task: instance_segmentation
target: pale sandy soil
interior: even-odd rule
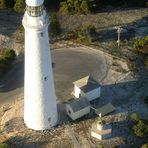
[[[148,109],[143,101],[143,97],[148,94],[148,79],[135,79],[134,75],[130,72],[125,60],[114,57],[106,53],[87,47],[71,43],[61,43],[59,42],[52,45],[52,55],[54,62],[56,62],[54,71],[55,73],[55,78],[56,90],[59,97],[58,103],[66,99],[70,98],[72,89],[73,88],[72,83],[74,79],[78,79],[87,74],[91,71],[95,77],[102,85],[102,92],[101,97],[95,104],[99,106],[109,102],[113,103],[118,108],[115,112],[103,118],[111,124],[113,129],[112,138],[103,141],[99,141],[90,137],[90,131],[91,125],[97,118],[93,116],[90,120],[88,117],[83,117],[80,121],[72,122],[65,116],[64,104],[59,105],[60,118],[61,120],[60,125],[48,131],[37,132],[26,128],[23,121],[23,97],[21,96],[14,98],[13,103],[9,103],[13,94],[20,95],[23,91],[23,83],[21,83],[17,89],[12,89],[10,94],[5,92],[7,97],[9,98],[9,102],[6,101],[3,107],[1,103],[0,114],[0,142],[6,142],[10,143],[12,148],[29,147],[38,148],[72,148],[78,146],[84,148],[97,148],[99,143],[102,143],[108,148],[112,145],[117,145],[124,148],[131,147],[135,147],[139,148],[145,141],[140,140],[133,135],[130,128],[131,123],[130,122],[129,117],[132,112],[137,112],[142,117],[148,117]],[[141,22],[142,27],[133,35],[144,35],[142,25],[148,23],[144,20],[148,15],[148,10],[144,8],[142,9],[138,9],[98,13],[94,15],[70,16],[59,16],[60,22],[64,31],[70,30],[82,25],[92,24],[96,26],[98,31],[104,30],[119,25],[130,27],[135,26]],[[0,43],[6,48],[13,48],[20,53],[23,48],[22,44],[23,44],[22,40],[16,42],[17,30],[21,23],[22,16],[16,14],[12,15],[4,11],[0,10],[0,31]],[[90,66],[88,70],[86,65],[84,66],[88,71],[83,70],[81,73],[77,74],[75,62],[75,58],[77,55],[82,56],[85,60],[93,58],[92,66],[94,64],[92,71]],[[71,54],[73,66],[71,68],[72,73],[69,74],[66,70],[71,64],[65,62],[66,67],[64,69],[60,61],[63,56],[63,63],[65,58],[70,58],[69,53]],[[20,77],[16,75],[15,79],[24,77],[21,75],[23,62],[20,59],[18,66],[15,67],[17,72],[18,68],[20,70],[18,74]],[[104,69],[96,71],[98,63],[104,63],[103,64]],[[11,81],[7,82],[10,86],[16,83],[11,76]],[[11,72],[7,75],[15,76]],[[68,80],[68,84],[62,85]],[[3,86],[0,82],[0,90]],[[0,99],[4,96],[0,93]],[[58,75],[58,71],[60,71],[60,78]],[[100,57],[98,61],[96,62],[97,57]],[[84,61],[80,61],[81,65]],[[72,75],[72,79],[68,75]],[[22,79],[18,82],[23,82]],[[105,42],[104,46],[107,46]]]

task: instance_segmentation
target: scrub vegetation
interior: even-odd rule
[[[146,36],[135,40],[134,44],[134,48],[139,52],[143,53],[148,54],[148,36]]]
[[[50,18],[49,30],[49,34],[51,37],[55,37],[61,34],[61,30],[60,25],[57,18],[56,13],[51,13]]]
[[[9,148],[8,144],[4,143],[2,143],[1,145],[0,143],[0,148]]]
[[[15,51],[11,49],[7,49],[0,52],[0,77],[6,73],[10,67],[16,56],[15,53]]]
[[[127,0],[104,0],[106,1],[102,0],[61,0],[63,1],[57,0],[45,0],[44,3],[45,7],[49,10],[59,10],[64,13],[69,14],[86,14],[97,11],[98,10],[103,6],[118,6],[135,7],[135,6],[142,7],[147,6],[148,4],[147,0]],[[20,13],[24,12],[25,6],[25,0],[0,0],[0,8],[11,8],[15,11],[19,13]]]
[[[92,146],[93,145],[100,147],[106,147],[107,144],[111,147],[116,147],[113,145],[124,145],[128,147],[133,147],[133,142],[138,147],[147,148],[148,146],[146,139],[148,134],[148,120],[140,117],[141,113],[145,116],[147,110],[145,109],[148,104],[147,87],[148,65],[148,45],[147,26],[148,20],[147,13],[147,9],[142,7],[147,7],[147,0],[45,0],[44,3],[46,8],[50,15],[49,36],[50,34],[51,45],[57,49],[64,46],[77,47],[77,45],[82,44],[88,45],[94,48],[114,56],[112,65],[108,64],[104,69],[108,66],[112,66],[112,70],[115,76],[113,76],[109,73],[108,79],[104,83],[108,82],[108,80],[114,78],[119,73],[128,74],[127,70],[124,71],[124,63],[116,64],[117,57],[126,60],[126,62],[133,63],[133,73],[125,78],[125,84],[116,83],[111,86],[105,86],[108,87],[112,87],[108,93],[117,92],[117,99],[112,99],[117,105],[117,111],[124,111],[130,115],[131,111],[136,112],[139,114],[134,113],[130,116],[132,121],[126,120],[129,116],[123,120],[122,113],[109,115],[106,116],[113,126],[114,137],[103,143],[97,142],[93,139],[89,139],[88,129],[90,128],[94,119],[90,120],[90,124],[88,119],[81,122],[76,122],[76,124],[70,125],[76,135],[76,138],[81,142],[85,141]],[[0,8],[5,10],[0,15],[1,20],[0,27],[0,31],[2,35],[8,35],[11,40],[15,40],[15,44],[21,45],[14,47],[9,45],[9,41],[4,40],[4,44],[0,47],[5,50],[0,51],[0,78],[11,68],[12,64],[16,56],[13,50],[17,51],[18,46],[22,51],[24,43],[24,29],[22,25],[20,25],[22,19],[22,15],[25,9],[25,5],[24,0],[0,0]],[[66,125],[55,128],[54,134],[52,131],[34,132],[25,128],[22,130],[24,135],[21,132],[19,136],[15,135],[10,141],[12,145],[20,144],[36,146],[37,142],[44,145],[46,140],[50,148],[53,143],[58,147],[63,146],[71,148],[73,144],[69,132],[65,134],[68,131]],[[124,99],[124,104],[119,101],[118,94],[121,86],[121,91],[126,95],[128,88],[132,87],[130,95]],[[120,47],[117,46],[117,30],[113,27],[120,26],[124,29],[121,33]],[[18,119],[16,118],[12,123],[5,126],[12,126],[16,125]],[[129,80],[137,78],[138,75],[138,82],[127,82]],[[66,94],[63,88],[61,86],[61,96]],[[101,102],[109,101],[106,99],[102,98]],[[5,144],[1,144],[0,147],[5,147]],[[2,47],[7,44],[8,47]],[[19,119],[21,124],[23,120]],[[22,129],[21,125],[18,129]],[[5,129],[13,129],[9,127]],[[65,101],[63,96],[62,101]],[[127,137],[125,138],[118,138],[119,137]],[[122,120],[115,120],[120,118]],[[7,9],[9,10],[7,14]],[[16,12],[15,14],[12,10]],[[61,80],[62,77],[58,79]],[[68,55],[72,59],[73,59]]]
[[[96,6],[96,1],[94,0],[67,0],[60,3],[60,10],[62,13],[71,14],[87,14],[91,12],[92,12],[93,8],[97,7]]]
[[[96,27],[93,25],[87,25],[85,26],[76,28],[75,30],[71,31],[66,33],[65,38],[65,39],[70,40],[71,40],[82,43],[88,44],[95,40],[97,36],[97,34]]]
[[[142,138],[142,137],[146,137],[148,134],[148,120],[146,119],[142,119],[135,113],[134,112],[131,116],[131,120],[135,123],[134,124],[132,128],[133,131],[135,135]]]

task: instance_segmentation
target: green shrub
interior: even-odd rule
[[[4,55],[4,56],[6,60],[11,62],[15,59],[16,55],[14,50],[9,49],[8,51],[7,49]]]
[[[99,148],[105,148],[103,144],[99,144],[98,147]]]
[[[87,32],[91,34],[95,34],[96,32],[96,27],[93,25],[88,25],[86,28]]]
[[[67,39],[72,39],[79,42],[88,43],[92,42],[95,37],[93,37],[97,34],[95,26],[91,25],[86,26],[80,27],[77,28],[73,31],[68,32],[65,37]]]
[[[141,119],[139,117],[136,113],[132,113],[131,116],[131,120],[137,122]]]
[[[138,39],[134,41],[134,48],[139,52],[148,54],[148,36],[145,36],[145,37]]]
[[[93,41],[95,37],[96,33],[97,34],[95,26],[91,25],[87,25],[89,26],[84,26],[78,29],[77,32],[77,36],[78,36],[77,40],[81,42],[87,42],[88,43]]]
[[[74,40],[77,39],[77,33],[75,31],[71,31],[69,32],[65,35],[65,39],[69,40],[74,39]]]
[[[50,21],[49,30],[49,35],[52,35],[50,36],[55,37],[61,34],[61,28],[57,18],[56,13],[52,13],[50,17]]]
[[[141,148],[148,148],[148,143],[144,144],[143,144]]]
[[[7,72],[11,65],[11,64],[15,58],[16,56],[14,50],[8,49],[10,50],[4,50],[0,55],[0,76],[1,76],[5,73]]]
[[[93,8],[96,6],[95,1],[96,0],[66,0],[60,3],[60,10],[62,13],[71,14],[87,14],[91,12],[92,11],[92,7]]]
[[[0,148],[9,148],[8,144],[4,143],[2,143],[1,145],[0,143]]]
[[[143,137],[147,135],[148,133],[148,125],[147,121],[141,120],[139,120],[137,124],[136,122],[136,125],[132,126],[134,127],[132,128],[136,136],[141,137]]]
[[[4,0],[0,0],[0,8],[5,8],[6,6],[6,1]]]
[[[23,13],[25,9],[25,1],[23,0],[16,0],[16,2],[14,6],[14,11],[18,13]]]

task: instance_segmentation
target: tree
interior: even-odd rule
[[[16,2],[14,6],[14,11],[18,13],[23,13],[25,8],[25,1],[23,0],[16,0]]]
[[[0,0],[0,8],[5,8],[6,6],[6,1],[4,0]]]
[[[143,144],[141,148],[148,148],[148,143],[144,144]]]
[[[148,36],[144,36],[146,37],[140,38],[134,41],[134,48],[139,52],[146,54],[148,54]]]
[[[141,120],[139,120],[137,124],[133,126],[133,130],[136,136],[137,135],[139,137],[143,137],[147,135],[148,135],[148,125],[147,121]]]
[[[67,0],[60,3],[60,10],[62,13],[75,14],[86,14],[91,12],[92,11],[92,7],[93,8],[96,6],[95,1],[96,0]]]
[[[12,63],[16,56],[15,53],[15,51],[10,49],[8,49],[4,50],[1,54],[0,52],[0,77],[5,73],[7,72]]]
[[[61,30],[60,25],[57,18],[56,13],[52,13],[50,17],[50,21],[49,30],[49,34],[53,37],[57,36],[61,34]]]

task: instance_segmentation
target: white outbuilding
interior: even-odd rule
[[[89,114],[90,112],[90,105],[89,101],[85,98],[79,98],[81,99],[76,99],[70,100],[65,104],[66,110],[67,115],[73,120],[79,119],[80,118],[84,116],[85,115]]]
[[[74,86],[74,90],[73,95],[77,98],[83,97],[87,98],[88,101],[91,101],[95,99],[100,97],[101,86],[100,85],[94,78],[90,76],[87,76],[83,78],[74,82],[73,81]]]

